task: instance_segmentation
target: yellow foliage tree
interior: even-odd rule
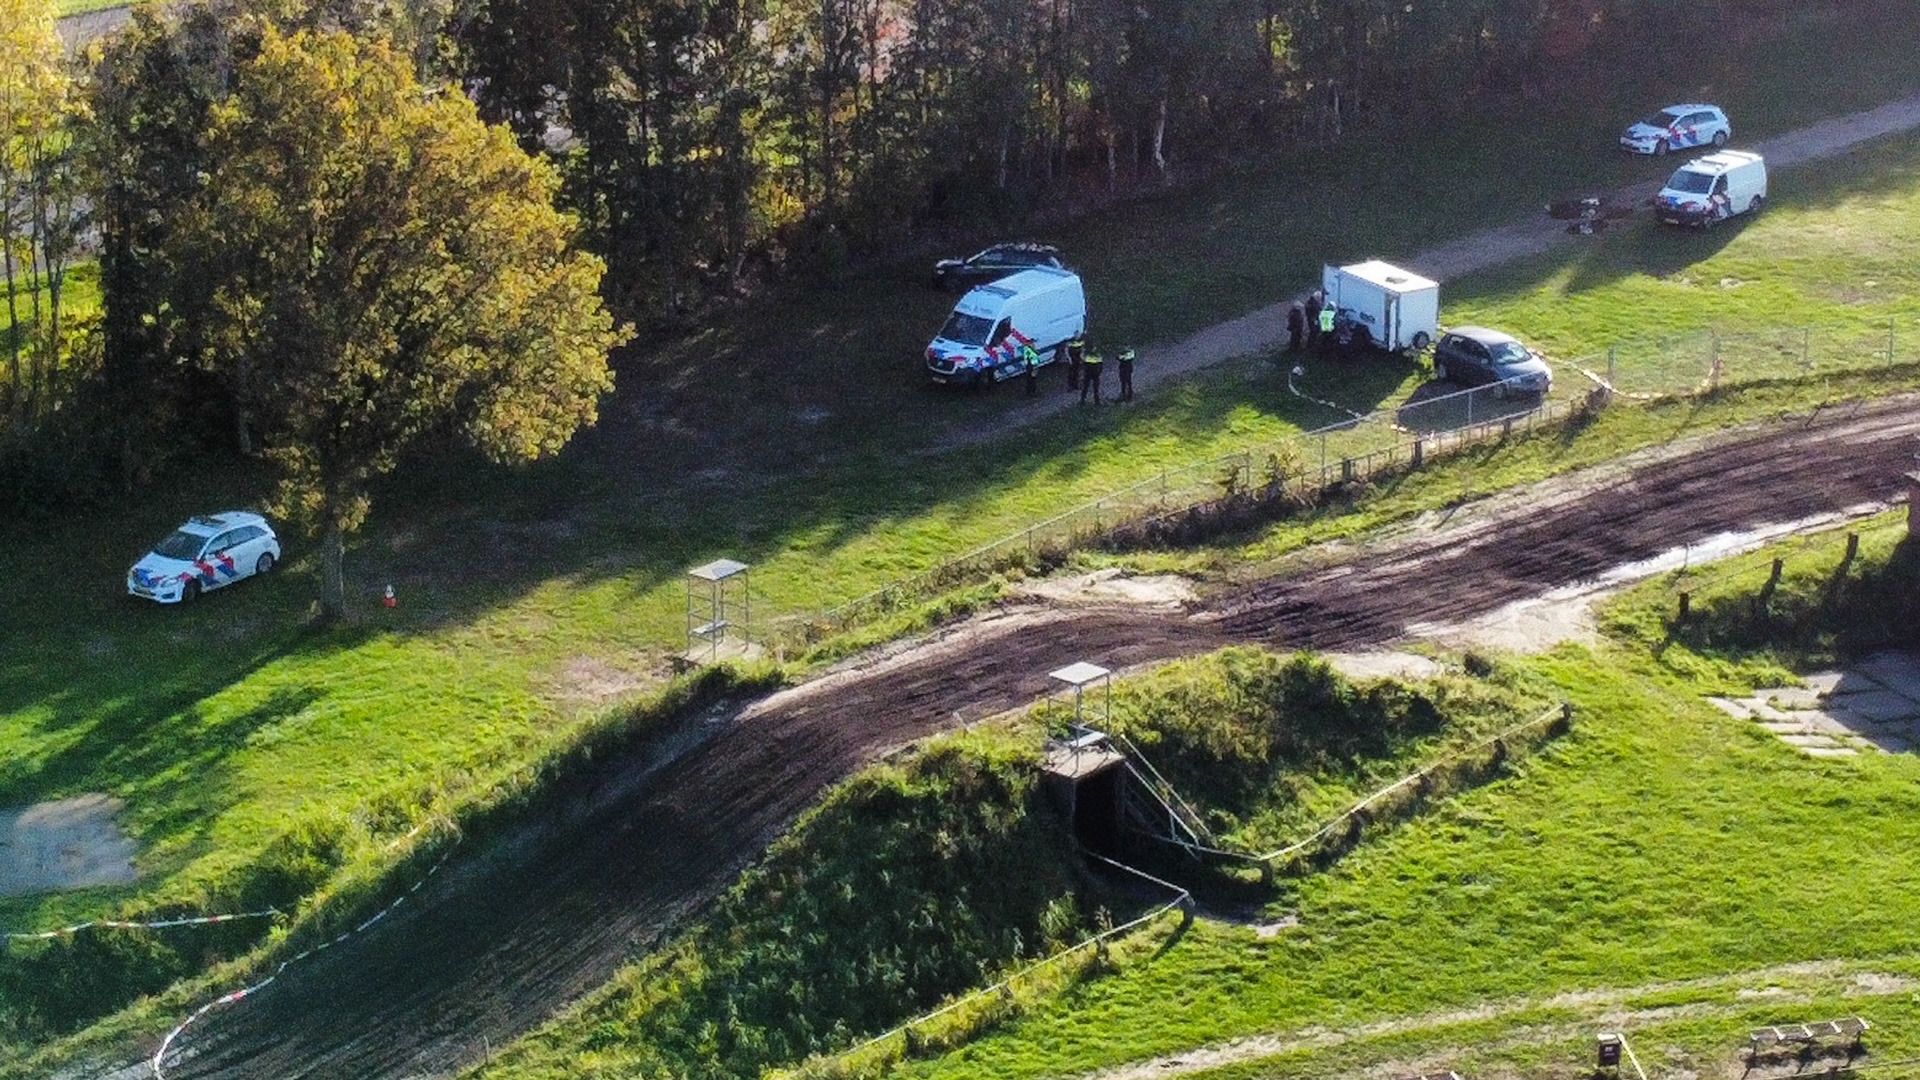
[[[504,129],[488,126],[458,89],[421,86],[407,57],[385,45],[330,32],[269,33],[258,56],[238,71],[234,93],[214,110],[209,146],[215,169],[175,233],[186,263],[202,269],[212,298],[203,363],[232,387],[282,476],[280,506],[314,525],[323,538],[321,603],[328,615],[344,611],[343,539],[365,519],[370,479],[395,468],[408,448],[432,433],[457,433],[497,460],[526,460],[557,452],[579,427],[595,421],[598,397],[612,387],[607,355],[630,334],[615,325],[598,295],[604,264],[575,247],[576,222],[553,206],[559,182],[552,167],[522,151]]]
[[[0,274],[4,275],[8,322],[9,382],[4,396],[15,425],[23,427],[48,407],[61,334],[61,298],[65,272],[79,239],[80,217],[69,124],[80,112],[79,100],[59,35],[51,0],[0,0]]]

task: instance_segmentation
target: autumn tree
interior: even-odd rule
[[[9,328],[6,335],[9,380],[5,396],[15,431],[23,431],[52,408],[64,341],[63,296],[66,272],[79,245],[83,215],[74,160],[72,127],[84,114],[56,27],[51,0],[0,0],[0,271],[3,275]]]
[[[551,167],[521,151],[508,131],[485,124],[464,94],[418,83],[412,57],[338,32],[268,30],[256,55],[239,68],[232,93],[212,109],[207,148],[217,167],[185,210],[172,238],[184,262],[203,269],[209,298],[197,361],[226,385],[254,424],[280,477],[279,506],[321,534],[322,609],[333,616],[344,610],[343,543],[369,511],[369,482],[398,466],[408,449],[434,433],[456,433],[498,461],[529,460],[558,451],[579,427],[595,421],[598,397],[612,386],[607,353],[627,337],[604,310],[598,291],[604,264],[575,248],[575,221],[552,205],[559,182]]]

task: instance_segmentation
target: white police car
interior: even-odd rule
[[[1717,148],[1725,145],[1731,138],[1731,124],[1724,111],[1715,106],[1700,104],[1683,104],[1668,107],[1653,114],[1629,127],[1620,138],[1621,148],[1640,154],[1665,155],[1671,150],[1710,145]]]
[[[200,594],[255,575],[269,573],[281,555],[281,547],[276,535],[263,517],[252,512],[234,511],[204,516],[195,516],[157,544],[130,569],[127,578],[128,594],[163,603],[175,603],[193,599]]]

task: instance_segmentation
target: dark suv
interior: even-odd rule
[[[1434,370],[1436,378],[1468,386],[1497,385],[1499,397],[1514,393],[1546,394],[1551,388],[1551,370],[1544,360],[1511,335],[1480,327],[1463,327],[1443,333],[1434,350]]]
[[[1064,268],[1060,251],[1049,245],[1030,243],[1005,243],[992,246],[965,259],[946,259],[939,261],[933,269],[932,282],[935,287],[945,290],[961,290],[992,282],[1030,268],[1039,267]]]

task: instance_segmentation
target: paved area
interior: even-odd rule
[[[1884,652],[1873,655],[1850,670],[1819,672],[1806,677],[1804,686],[1765,690],[1747,699],[1709,698],[1713,704],[1735,718],[1752,720],[1801,752],[1814,757],[1851,757],[1866,749],[1899,754],[1920,749],[1920,656],[1904,652]]]
[[[129,884],[138,878],[133,863],[135,847],[114,821],[123,804],[109,796],[95,794],[0,811],[0,896],[15,896],[93,886]]]

